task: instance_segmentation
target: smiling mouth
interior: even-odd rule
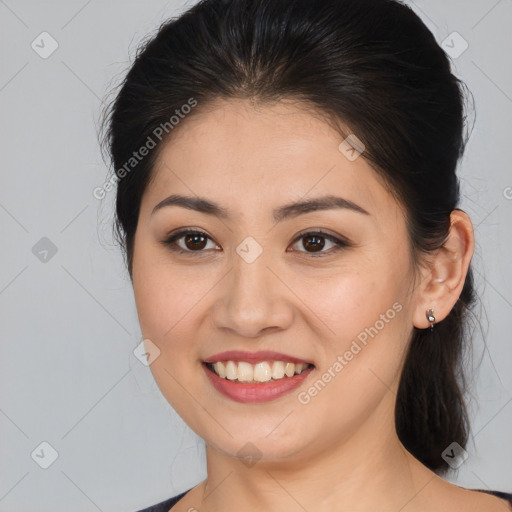
[[[297,363],[282,361],[262,361],[254,364],[244,361],[220,361],[213,363],[203,362],[207,369],[219,377],[235,382],[254,384],[272,382],[287,379],[300,374],[307,370],[314,368],[314,365],[309,363]]]

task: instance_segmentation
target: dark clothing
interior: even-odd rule
[[[188,491],[186,491],[176,496],[171,498],[164,501],[139,511],[137,512],[168,512],[170,508],[178,502]]]
[[[176,496],[171,498],[164,501],[139,511],[137,512],[168,512],[170,508],[178,502],[188,491],[186,491]],[[491,491],[477,490],[480,492],[485,492],[506,500],[512,506],[512,494],[502,492],[498,491]]]

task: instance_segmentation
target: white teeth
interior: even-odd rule
[[[226,375],[227,379],[232,380],[236,380],[238,377],[238,373],[236,364],[232,361],[228,361],[225,368],[226,372]]]
[[[302,373],[309,365],[305,363],[296,364],[291,362],[276,361],[270,362],[265,361],[252,365],[251,363],[243,361],[236,362],[232,361],[219,362],[221,361],[212,364],[215,373],[222,378],[226,378],[233,381],[237,380],[241,382],[267,382],[293,376]]]
[[[226,368],[222,362],[218,362],[214,364],[215,370],[220,377],[225,378],[226,376]]]
[[[266,362],[260,362],[255,365],[254,370],[254,380],[258,382],[267,382],[272,378],[270,365]]]
[[[253,380],[254,372],[253,367],[250,363],[244,362],[239,362],[238,365],[238,380],[242,382],[249,382]]]
[[[285,368],[285,372],[286,376],[291,377],[294,375],[295,371],[295,364],[293,363],[286,363]]]
[[[272,366],[272,378],[277,379],[283,378],[285,373],[284,368],[284,362],[280,361],[275,361]]]

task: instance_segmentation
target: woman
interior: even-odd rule
[[[471,219],[458,207],[459,187],[455,169],[465,147],[462,83],[451,73],[449,60],[430,32],[409,7],[392,0],[204,0],[162,27],[140,50],[107,117],[105,139],[117,176],[116,229],[126,257],[150,368],[164,397],[206,444],[207,479],[185,493],[149,508],[145,511],[326,511],[511,511],[512,495],[463,489],[440,477],[464,461],[468,429],[460,367],[470,309],[475,300],[471,264],[475,242]]]

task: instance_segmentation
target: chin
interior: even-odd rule
[[[288,461],[295,459],[299,460],[305,453],[306,447],[314,443],[314,439],[309,439],[313,434],[309,428],[304,431],[291,422],[285,430],[282,424],[276,428],[282,420],[269,422],[260,421],[254,425],[254,415],[251,419],[248,415],[248,422],[237,422],[236,426],[229,422],[224,422],[223,426],[231,433],[233,438],[222,429],[216,430],[216,436],[211,432],[199,434],[205,440],[206,444],[230,457],[234,457],[251,461],[269,462]]]

